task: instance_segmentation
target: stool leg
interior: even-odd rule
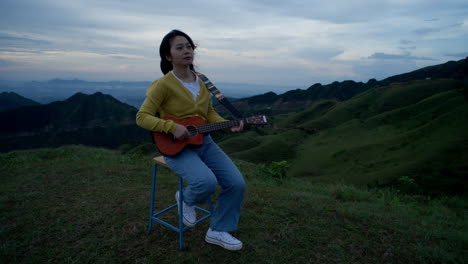
[[[154,213],[154,203],[156,187],[156,178],[157,170],[157,166],[156,162],[153,166],[152,186],[151,196],[150,209],[149,228],[149,233],[153,232],[152,231],[152,226],[153,222],[152,218]]]
[[[178,207],[179,213],[179,250],[183,250],[184,248],[183,234],[184,232],[183,215],[183,211],[182,209],[184,197],[183,194],[183,178],[180,176],[178,176],[179,194],[179,203]]]

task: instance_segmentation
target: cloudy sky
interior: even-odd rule
[[[125,81],[150,81],[160,77],[158,48],[162,37],[172,29],[180,29],[190,35],[198,46],[195,62],[198,70],[205,73],[215,82],[227,82],[278,85],[289,85],[305,88],[317,82],[325,84],[345,80],[366,81],[371,78],[381,79],[427,66],[465,58],[468,54],[468,0],[343,0],[318,1],[314,0],[215,0],[179,1],[139,0],[133,1],[119,0],[0,0],[0,80],[47,80],[55,78],[70,79],[75,78],[92,81],[120,80]]]

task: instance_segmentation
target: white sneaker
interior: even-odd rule
[[[205,237],[205,241],[212,244],[218,245],[228,250],[240,250],[243,246],[242,242],[231,235],[227,232],[221,232],[215,231],[210,228],[209,228],[207,232]]]
[[[182,200],[183,206],[182,210],[183,214],[183,222],[186,226],[191,227],[195,226],[197,220],[196,218],[196,214],[195,207],[193,206],[189,206],[183,201]],[[177,191],[175,195],[175,198],[177,202],[177,205],[179,205],[179,191]]]

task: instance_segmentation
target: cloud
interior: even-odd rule
[[[455,23],[447,25],[434,27],[426,27],[420,28],[413,30],[413,34],[414,33],[418,35],[425,35],[433,33],[441,32],[446,30],[450,30],[454,28],[460,28],[465,24],[461,22],[456,22],[458,23]]]
[[[372,78],[379,80],[381,80],[391,76],[408,72],[412,71],[420,67],[428,66],[431,64],[417,64],[417,61],[388,59],[386,60],[363,60],[352,64],[352,66],[357,78],[363,81],[366,81]],[[427,62],[428,61],[422,61]]]
[[[173,28],[181,29],[190,35],[199,46],[195,62],[209,75],[221,76],[218,81],[246,81],[265,84],[293,83],[305,87],[315,82],[330,82],[347,78],[365,80],[430,63],[441,62],[454,55],[466,50],[468,31],[466,14],[468,10],[468,2],[456,0],[396,0],[386,1],[364,0],[357,1],[341,0],[332,1],[304,0],[281,1],[277,0],[213,0],[183,1],[141,0],[137,1],[93,0],[59,1],[51,0],[0,1],[0,57],[6,61],[3,66],[13,62],[18,63],[8,69],[10,74],[15,69],[24,73],[23,78],[32,79],[34,68],[43,75],[55,77],[64,77],[97,78],[103,80],[118,77],[124,80],[139,78],[149,80],[159,77],[159,62],[158,47],[163,36]],[[9,78],[7,71],[1,71],[0,78]]]
[[[44,44],[48,44],[50,43],[49,41],[33,39],[29,38],[20,37],[16,37],[11,35],[5,34],[0,34],[0,42],[2,43],[11,41],[14,42],[24,42],[30,44],[40,45]]]
[[[18,48],[22,47],[41,46],[50,45],[51,43],[52,42],[46,40],[40,39],[36,39],[25,37],[20,37],[9,34],[1,34],[0,32],[0,46],[1,48],[10,47]]]
[[[443,30],[443,28],[435,27],[427,27],[423,28],[420,28],[413,30],[413,34],[414,33],[418,35],[427,35],[427,34],[439,32]]]
[[[399,49],[404,51],[409,50],[414,50],[418,47],[414,46],[407,46],[403,47],[399,47]]]
[[[0,59],[0,67],[7,67],[16,65],[17,63],[14,61],[4,59]]]
[[[400,44],[403,45],[407,45],[413,43],[414,43],[414,41],[408,40],[402,40],[404,39],[400,40]]]
[[[118,55],[114,55],[109,57],[119,60],[124,60],[135,59],[137,58],[131,58],[127,56]]]
[[[457,16],[464,16],[468,7],[467,1],[457,0],[414,0],[410,1],[404,0],[379,1],[371,0],[361,0],[357,1],[341,0],[328,1],[314,0],[291,0],[287,1],[279,0],[240,0],[238,1],[244,10],[264,14],[272,14],[282,17],[299,17],[311,20],[323,21],[336,24],[367,23],[366,22],[388,20],[390,17],[394,19],[392,23],[401,18],[411,17],[422,22],[435,22],[445,19],[447,15],[457,13]]]
[[[285,17],[299,17],[311,20],[321,21],[340,24],[362,22],[381,16],[383,13],[373,12],[370,10],[385,10],[390,7],[385,3],[367,0],[356,2],[344,0],[339,0],[326,2],[317,0],[294,0],[286,1],[278,0],[270,1],[272,0],[252,1],[246,0],[242,2],[242,6],[247,10],[259,13],[267,13]]]
[[[422,57],[418,57],[410,55],[409,53],[405,54],[388,54],[380,52],[377,52],[368,57],[368,59],[387,60],[433,60],[432,58]]]
[[[468,51],[467,52],[453,53],[449,53],[443,55],[450,57],[463,58],[464,58],[468,57]]]

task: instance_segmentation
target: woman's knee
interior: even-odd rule
[[[213,194],[216,190],[217,182],[215,178],[214,177],[212,178],[206,178],[198,183],[198,188],[200,192],[201,193],[205,195],[209,195]]]
[[[237,177],[235,181],[234,179],[231,183],[231,184],[230,188],[237,192],[242,193],[245,191],[245,187],[246,185],[244,180],[242,176],[238,177]]]

